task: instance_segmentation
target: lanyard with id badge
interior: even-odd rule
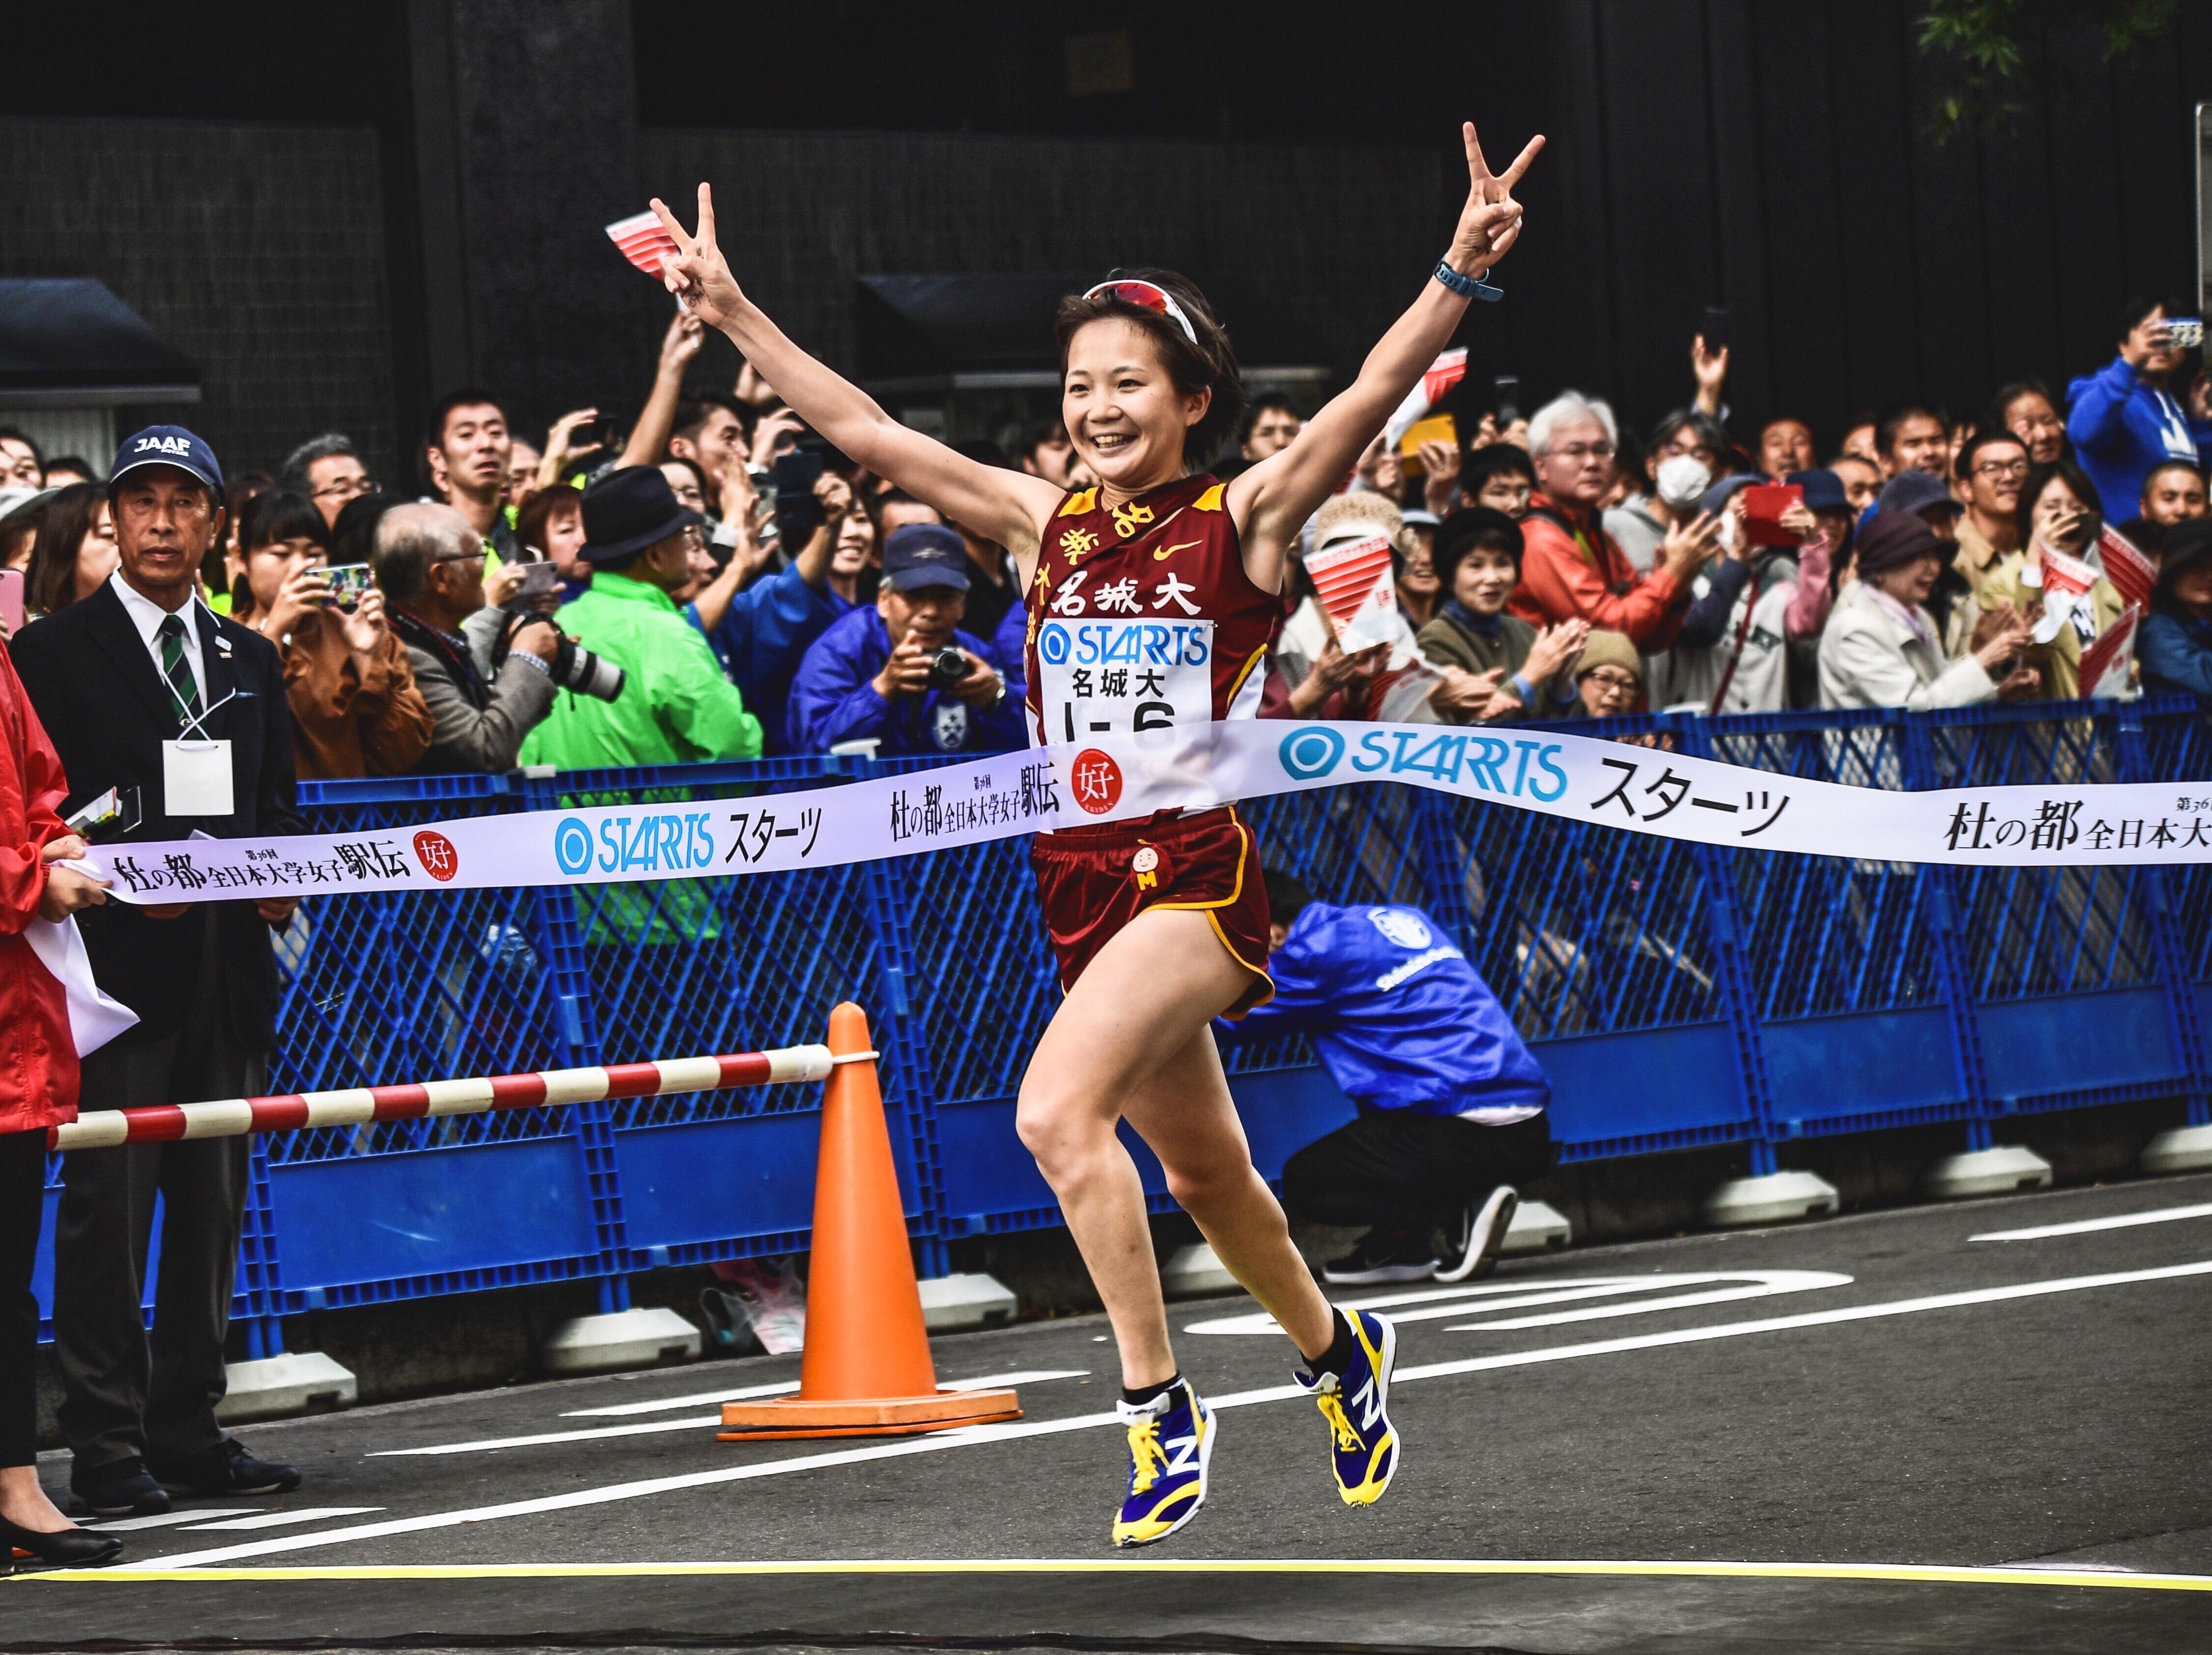
[[[171,818],[228,817],[235,811],[231,741],[209,735],[204,719],[245,692],[234,690],[197,715],[182,705],[173,687],[170,694],[184,731],[179,739],[162,741],[164,815]]]

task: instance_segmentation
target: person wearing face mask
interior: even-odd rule
[[[1913,711],[1976,704],[1998,698],[2018,700],[2034,695],[2040,678],[2033,666],[2014,666],[2028,643],[2028,620],[2007,605],[1994,612],[1972,652],[1954,661],[1945,658],[1933,618],[1923,605],[1947,560],[1948,549],[1918,517],[1905,512],[1880,513],[1858,535],[1855,563],[1859,577],[1838,596],[1820,642],[1817,667],[1823,708],[1902,707]]]
[[[2026,658],[2040,673],[2045,699],[2074,699],[2079,693],[2081,651],[2114,622],[2125,605],[2115,587],[2103,575],[2096,546],[2102,528],[2094,484],[2084,468],[2064,460],[2032,470],[2021,491],[2016,532],[2024,550],[2002,559],[1984,582],[1983,595],[1989,604],[2008,601],[2030,620],[2033,642]],[[2085,573],[2089,576],[2086,591],[2072,577]]]
[[[1502,513],[1474,507],[1454,513],[1440,528],[1437,574],[1445,598],[1436,618],[1422,628],[1416,639],[1424,658],[1438,669],[1454,669],[1468,681],[1465,692],[1439,691],[1431,703],[1446,721],[1461,724],[1565,716],[1574,698],[1573,684],[1560,670],[1578,654],[1589,630],[1586,623],[1572,619],[1541,630],[1506,611],[1506,604],[1519,580],[1522,543],[1521,528]]]
[[[2146,476],[2160,460],[2179,459],[2202,465],[2212,459],[2212,396],[2201,375],[2192,382],[2188,369],[2199,359],[2198,349],[2177,344],[2167,306],[2142,298],[2129,299],[2118,321],[2119,344],[2115,360],[2094,374],[2078,378],[2069,386],[2067,429],[2081,464],[2098,491],[2095,503],[2111,520],[2122,520],[2134,511]]]
[[[1646,489],[1603,512],[1603,527],[1637,569],[1649,572],[1670,528],[1695,516],[1698,499],[1711,487],[1728,447],[1724,435],[1711,417],[1695,410],[1679,410],[1662,419],[1654,429],[1642,469]]]

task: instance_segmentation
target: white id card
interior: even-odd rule
[[[164,814],[173,818],[199,817],[227,817],[234,813],[231,742],[226,739],[184,739],[163,741]]]

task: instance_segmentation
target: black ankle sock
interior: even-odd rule
[[[1341,1377],[1347,1370],[1358,1351],[1356,1336],[1349,1321],[1341,1310],[1332,1307],[1334,1336],[1329,1349],[1313,1361],[1313,1372],[1328,1372]]]
[[[1172,1378],[1158,1384],[1133,1389],[1125,1386],[1121,1393],[1123,1402],[1132,1407],[1146,1405],[1162,1395],[1184,1386],[1185,1381],[1178,1371]]]

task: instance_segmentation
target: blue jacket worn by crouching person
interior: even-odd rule
[[[791,687],[786,721],[793,751],[826,751],[834,743],[877,738],[880,757],[1009,751],[1026,745],[1021,697],[1012,686],[1018,672],[1009,672],[992,645],[968,633],[955,631],[953,642],[991,665],[1008,683],[1008,694],[996,709],[979,711],[940,690],[887,702],[872,685],[893,653],[887,625],[877,608],[858,607],[835,622],[808,649]]]
[[[1550,1085],[1501,1004],[1437,921],[1418,908],[1393,905],[1335,906],[1315,900],[1295,914],[1283,944],[1268,958],[1275,995],[1235,1023],[1217,1019],[1214,1027],[1224,1044],[1248,1043],[1294,1031],[1308,1035],[1338,1086],[1362,1110],[1399,1110],[1436,1115],[1546,1109],[1550,1100]]]
[[[2098,489],[2105,520],[2118,524],[2137,516],[2143,483],[2154,467],[2172,459],[2203,466],[2212,450],[2212,423],[2195,419],[2172,392],[2147,386],[2124,356],[2117,356],[2104,370],[2074,380],[2069,386],[2067,431],[2083,467]]]

